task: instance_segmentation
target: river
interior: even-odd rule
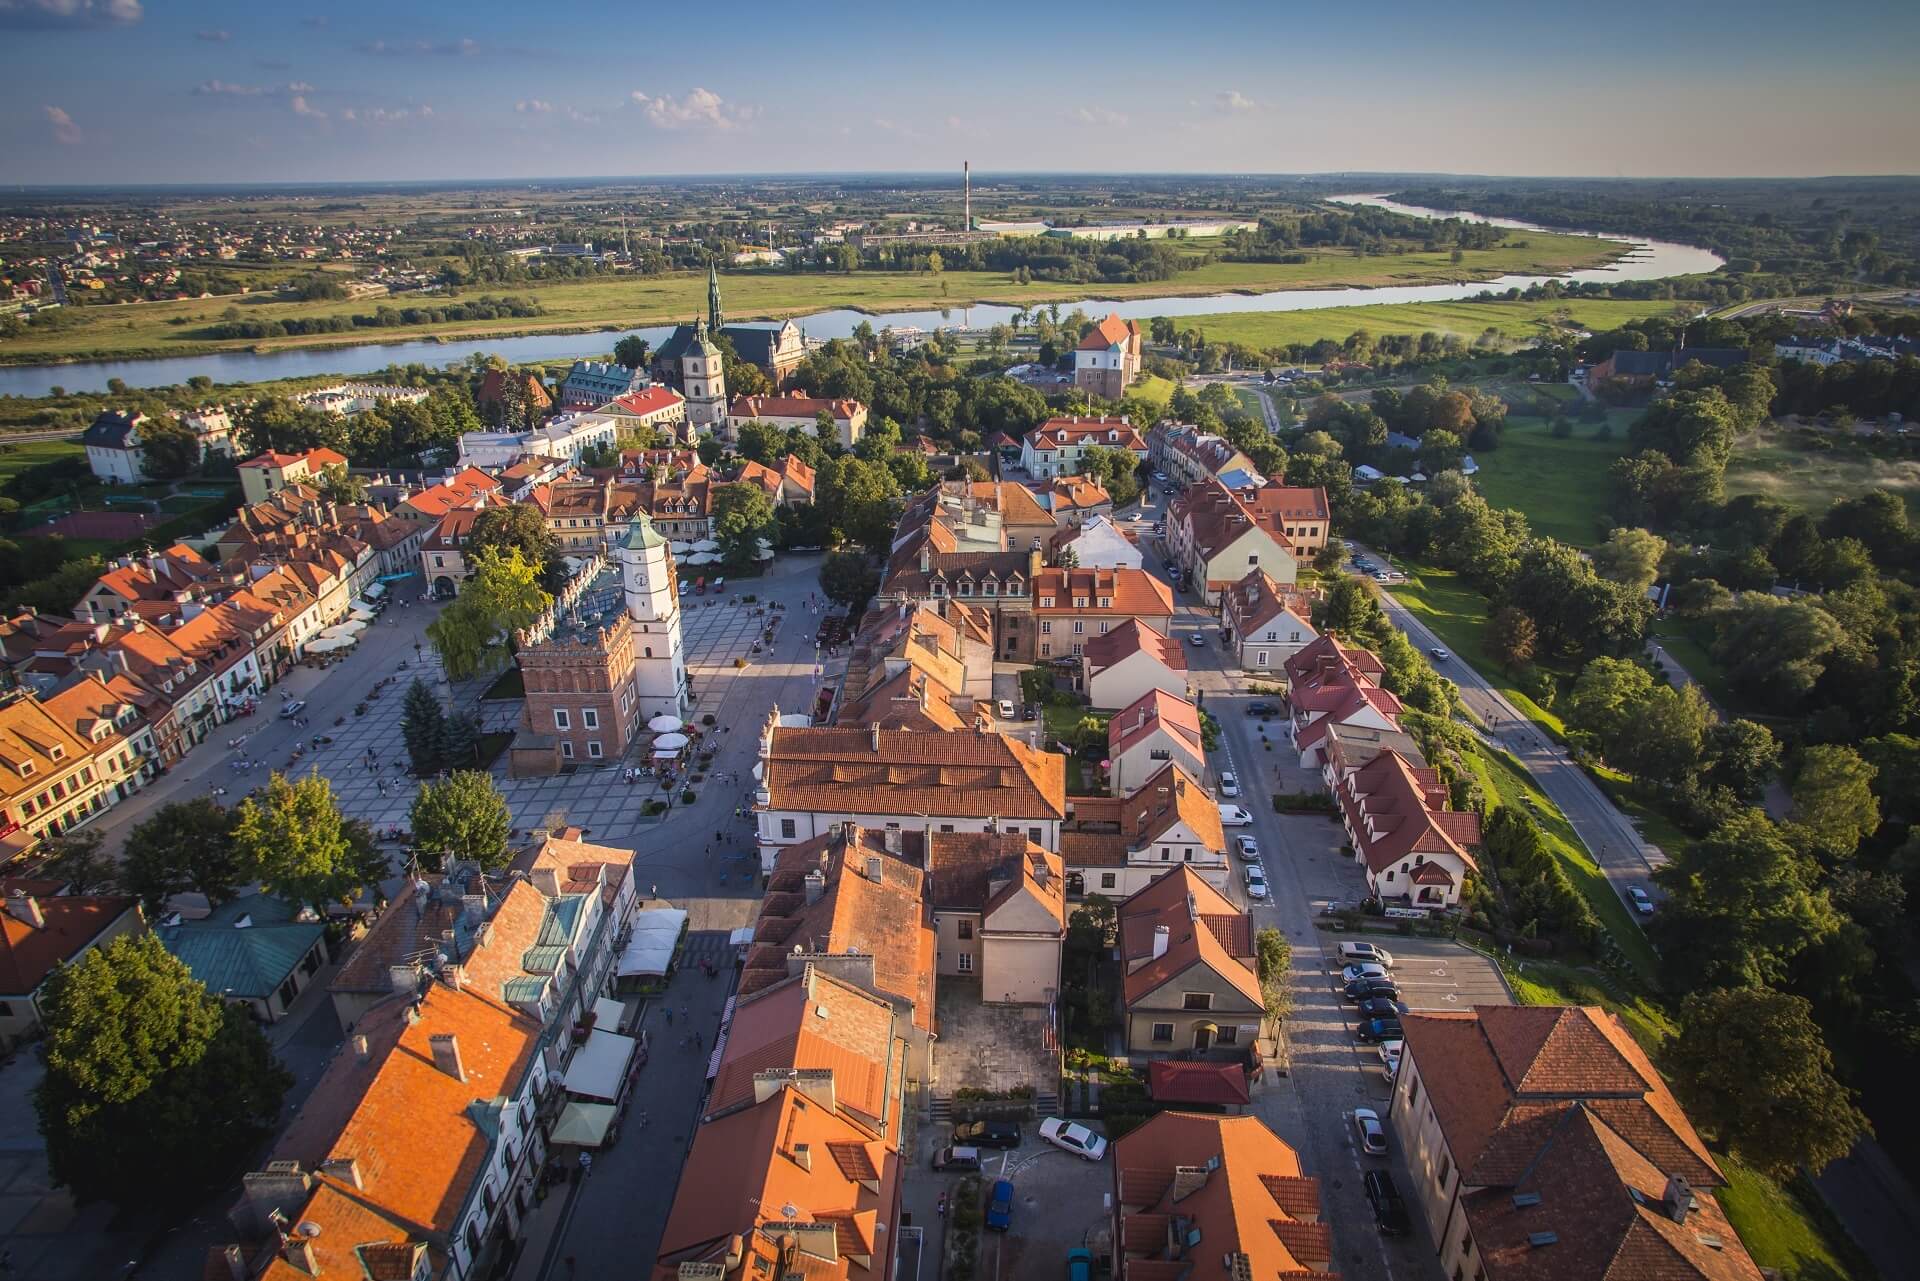
[[[241,350],[214,354],[0,368],[0,395],[45,396],[56,385],[71,391],[105,391],[109,379],[118,378],[131,387],[169,386],[203,375],[223,384],[330,375],[350,377],[412,362],[444,367],[478,353],[497,355],[514,364],[604,356],[624,333],[636,334],[657,346],[672,333],[671,325],[616,332],[606,331],[442,341],[429,339],[257,352]],[[1591,235],[1628,244],[1628,254],[1610,265],[1559,275],[1510,275],[1480,282],[1364,288],[1300,289],[1112,301],[1095,296],[1058,303],[1062,315],[1078,308],[1097,314],[1113,312],[1130,319],[1452,301],[1559,280],[1570,283],[1645,280],[1711,272],[1723,264],[1715,253],[1695,246],[1599,232],[1558,232]],[[1013,320],[1016,308],[996,303],[874,315],[854,309],[831,309],[794,318],[810,338],[848,338],[862,321],[895,328],[984,327]],[[1402,205],[1374,195],[1333,197],[1337,203],[1373,205],[1417,217],[1458,217],[1519,230],[1554,231],[1517,220],[1484,218],[1466,211],[1437,211]]]

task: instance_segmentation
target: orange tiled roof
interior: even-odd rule
[[[778,1068],[833,1071],[836,1104],[857,1114],[870,1130],[897,1148],[901,1139],[897,1113],[901,1102],[898,1091],[906,1048],[891,1005],[808,964],[801,975],[744,998],[737,1005],[718,1072],[708,1098],[707,1111],[709,1118],[754,1102],[756,1073]]]
[[[1173,612],[1172,591],[1164,581],[1140,568],[1063,568],[1045,568],[1034,578],[1031,590],[1036,613],[1133,615],[1142,617],[1170,619]]]
[[[1077,345],[1076,350],[1103,351],[1115,346],[1124,346],[1139,336],[1139,328],[1136,322],[1124,320],[1116,313],[1111,313],[1091,327]]]
[[[1112,666],[1136,653],[1146,652],[1171,671],[1184,672],[1188,667],[1182,645],[1144,624],[1137,618],[1129,618],[1106,634],[1093,637],[1084,643],[1082,656],[1089,671],[1098,671]]]
[[[1196,757],[1204,757],[1204,739],[1198,709],[1190,702],[1154,687],[1129,706],[1114,714],[1109,723],[1109,755],[1119,756],[1158,730],[1164,730],[1187,745]]]
[[[126,914],[137,910],[136,900],[128,897],[79,895],[35,895],[26,887],[22,895],[31,898],[41,913],[43,924],[36,926],[18,918],[10,911],[0,909],[0,993],[14,999],[31,995],[55,968],[70,961]]]
[[[1195,965],[1204,965],[1234,987],[1254,1011],[1264,1010],[1264,1001],[1253,965],[1252,919],[1183,863],[1124,901],[1117,909],[1123,958],[1129,963],[1148,957],[1145,964],[1129,970],[1123,980],[1123,996],[1130,1007]],[[1158,926],[1168,927],[1168,942],[1164,954],[1152,958]]]
[[[772,731],[764,778],[770,809],[860,814],[922,812],[936,815],[1016,819],[1065,817],[1065,761],[1059,754],[1040,751],[1006,735],[982,733],[931,733],[865,728],[778,727]]]

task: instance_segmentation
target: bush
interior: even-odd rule
[[[696,794],[693,788],[689,787],[682,790],[680,798],[682,804],[691,805],[696,800]]]
[[[1550,436],[1556,439],[1563,439],[1570,438],[1573,433],[1573,424],[1570,419],[1563,417],[1556,417],[1552,422],[1550,428]]]
[[[643,808],[642,813],[643,817],[652,817],[657,816],[665,812],[667,808],[665,803],[656,799],[648,801]]]
[[[1337,803],[1330,794],[1323,792],[1299,792],[1295,793],[1275,793],[1272,798],[1274,809],[1280,813],[1303,812],[1332,814],[1337,813]]]

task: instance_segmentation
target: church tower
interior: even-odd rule
[[[635,683],[641,716],[648,718],[664,713],[680,716],[685,710],[687,685],[677,588],[667,543],[644,512],[638,513],[617,552],[626,611],[633,631]]]
[[[681,359],[682,386],[687,404],[687,416],[690,433],[695,437],[724,428],[727,404],[721,351],[711,338],[707,324],[703,321],[696,324],[694,336]],[[718,298],[716,283],[710,304],[717,314]]]
[[[724,326],[719,284],[716,265],[710,263],[710,271],[708,297],[708,328],[714,335],[720,333]]]

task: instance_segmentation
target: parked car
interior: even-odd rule
[[[1030,702],[1026,704],[1024,711],[1024,720],[1029,721],[1034,721],[1039,719],[1039,704]]]
[[[1385,1130],[1376,1111],[1368,1108],[1356,1108],[1352,1114],[1352,1121],[1363,1152],[1375,1156],[1385,1156],[1388,1150]]]
[[[1392,954],[1382,947],[1369,942],[1357,941],[1348,941],[1340,943],[1340,954],[1343,961],[1350,964],[1370,962],[1391,969],[1395,963]]]
[[[1349,984],[1364,980],[1373,980],[1386,981],[1389,977],[1384,967],[1376,963],[1357,963],[1346,965],[1342,972],[1342,982]]]
[[[1230,798],[1238,798],[1241,794],[1241,789],[1236,774],[1231,771],[1225,771],[1220,774],[1219,790],[1221,795]]]
[[[1250,863],[1243,871],[1249,898],[1258,901],[1265,901],[1269,896],[1269,888],[1262,865],[1258,863]]]
[[[1219,809],[1222,826],[1234,827],[1251,825],[1252,819],[1251,813],[1236,805],[1221,805]]]
[[[936,1171],[956,1170],[967,1171],[978,1171],[981,1167],[981,1153],[975,1147],[950,1145],[936,1149],[932,1158],[932,1169]]]
[[[295,700],[287,703],[281,707],[279,715],[283,719],[292,719],[300,715],[308,705],[305,701]]]
[[[1400,996],[1398,986],[1388,979],[1362,980],[1346,983],[1343,988],[1343,994],[1346,999],[1356,1001],[1379,998],[1396,999]]]
[[[1390,1040],[1403,1039],[1403,1027],[1397,1018],[1374,1018],[1361,1023],[1356,1034],[1358,1039],[1363,1042],[1374,1043]]]
[[[1204,636],[1197,632],[1189,635],[1188,642],[1191,647],[1204,647],[1206,643]]]
[[[1236,851],[1240,859],[1251,862],[1258,861],[1261,855],[1255,839],[1248,835],[1240,835],[1235,838]]]
[[[1389,1171],[1382,1169],[1370,1169],[1363,1174],[1363,1187],[1375,1218],[1378,1230],[1383,1234],[1400,1235],[1408,1232],[1409,1220],[1405,1205],[1399,1194]]]
[[[1247,704],[1246,714],[1250,716],[1274,716],[1279,714],[1279,709],[1276,705],[1262,701],[1257,701]]]
[[[1432,658],[1437,661],[1444,662],[1448,660],[1450,656],[1447,650],[1441,647],[1436,646],[1429,649],[1429,653]]]
[[[1093,1257],[1090,1251],[1084,1248],[1076,1248],[1068,1252],[1067,1259],[1067,1281],[1092,1281],[1093,1269]]]
[[[954,1128],[952,1139],[956,1142],[978,1148],[1009,1149],[1019,1147],[1022,1141],[1022,1131],[1019,1123],[1013,1121],[987,1120],[957,1124]]]
[[[1654,913],[1655,905],[1647,893],[1640,885],[1630,885],[1627,889],[1627,895],[1636,911],[1642,915],[1648,915]]]
[[[1013,720],[1015,716],[1015,708],[1012,700],[1002,699],[997,702],[997,711],[1001,720]]]
[[[1042,1120],[1038,1134],[1045,1141],[1090,1161],[1103,1160],[1108,1144],[1107,1139],[1083,1126],[1058,1117]]]
[[[1405,1041],[1397,1039],[1379,1043],[1378,1052],[1389,1076],[1396,1074],[1403,1051]]]
[[[1012,1182],[1006,1179],[1000,1179],[993,1184],[985,1218],[985,1226],[992,1230],[1004,1232],[1010,1230],[1014,1188]]]
[[[1396,1019],[1408,1012],[1408,1006],[1391,997],[1370,997],[1359,1001],[1358,1013],[1362,1019]]]

